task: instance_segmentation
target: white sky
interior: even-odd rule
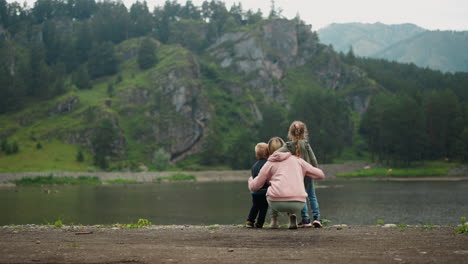
[[[371,23],[380,22],[386,24],[391,24],[412,23],[427,29],[436,30],[468,30],[468,0],[275,0],[276,7],[284,9],[282,15],[288,18],[294,18],[298,12],[303,20],[308,24],[312,24],[314,30],[319,29],[331,23],[345,23],[354,22]],[[271,0],[225,0],[226,5],[229,9],[233,3],[242,3],[243,10],[251,9],[255,11],[260,8],[265,16],[270,12]],[[152,11],[154,6],[162,6],[166,0],[146,0]],[[129,7],[137,0],[122,0]],[[203,0],[191,0],[195,5],[200,6]],[[33,0],[26,0],[31,7],[35,1]],[[185,4],[185,0],[176,1],[181,4]],[[8,0],[9,3],[15,0]],[[18,0],[18,2],[23,2],[23,0]]]

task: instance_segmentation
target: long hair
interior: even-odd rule
[[[285,144],[285,142],[279,137],[272,137],[268,142],[268,151],[270,155],[274,153],[274,152]]]
[[[291,141],[296,142],[296,151],[295,156],[300,157],[301,157],[301,153],[299,144],[299,140],[303,139],[307,139],[308,135],[307,127],[306,127],[305,123],[304,123],[300,121],[293,121],[290,126],[289,129],[288,133],[288,137]]]

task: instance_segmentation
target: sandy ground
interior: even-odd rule
[[[250,229],[238,226],[152,226],[148,228],[130,229],[120,229],[89,227],[75,227],[53,228],[16,226],[18,227],[0,227],[0,263],[182,263],[468,263],[468,234],[456,234],[453,227],[435,227],[428,229],[417,227],[401,227],[386,228],[375,226],[329,227],[321,229],[311,228],[292,230],[286,228],[276,229]],[[90,234],[81,234],[77,232],[93,232]]]

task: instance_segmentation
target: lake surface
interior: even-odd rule
[[[61,219],[66,224],[73,223],[87,225],[137,222],[139,218],[147,218],[154,224],[243,224],[251,205],[251,197],[246,183],[233,182],[217,183],[206,183],[129,184],[123,185],[36,186],[8,188],[4,187],[0,188],[0,225],[17,224],[43,224]],[[386,223],[405,224],[457,224],[462,216],[468,216],[468,181],[452,182],[395,182],[373,181],[328,181],[319,183],[317,193],[323,218],[331,220],[331,224],[342,224],[361,225],[376,224],[380,218]]]

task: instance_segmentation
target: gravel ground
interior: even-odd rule
[[[468,234],[456,234],[453,227],[390,227],[386,228],[379,226],[335,226],[318,229],[311,228],[292,230],[286,228],[274,229],[250,229],[238,226],[153,226],[135,229],[85,227],[68,227],[58,228],[29,225],[30,226],[0,227],[0,263],[178,263],[468,263]]]

